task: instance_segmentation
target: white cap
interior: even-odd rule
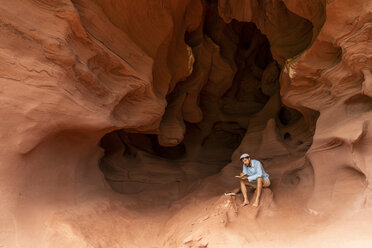
[[[250,155],[246,153],[245,153],[240,156],[240,160],[242,160],[244,158],[250,158]]]

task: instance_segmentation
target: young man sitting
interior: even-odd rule
[[[269,187],[270,185],[269,175],[265,172],[261,162],[257,160],[251,158],[249,154],[245,153],[241,155],[240,159],[243,163],[243,169],[241,175],[236,177],[240,178],[240,183],[241,189],[244,199],[242,206],[248,205],[249,203],[246,186],[256,189],[256,198],[252,206],[254,207],[258,207],[261,193],[263,187]]]

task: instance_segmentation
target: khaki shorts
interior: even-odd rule
[[[268,178],[263,178],[263,187],[269,187],[271,183],[270,184],[270,179]],[[252,182],[247,181],[246,184],[250,185],[251,187],[256,188],[257,186],[257,182],[256,180],[254,181],[250,181]]]

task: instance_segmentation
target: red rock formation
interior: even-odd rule
[[[305,246],[366,247],[370,242],[371,195],[370,188],[372,94],[371,59],[371,5],[368,1],[222,0],[214,1],[186,0],[149,1],[55,0],[15,0],[4,2],[0,8],[0,112],[3,116],[0,128],[0,247],[198,247]],[[235,198],[221,195],[239,186],[234,176],[241,170],[238,156],[245,151],[262,161],[272,180],[271,190],[264,190],[261,205],[258,209],[239,207],[240,195]]]
[[[368,161],[372,159],[368,153],[361,154],[360,149],[366,149],[364,144],[370,143],[371,137],[369,123],[371,106],[371,99],[367,94],[363,93],[364,73],[371,64],[371,51],[368,45],[371,34],[371,29],[365,21],[370,15],[370,6],[362,1],[352,3],[346,1],[342,4],[330,3],[326,6],[327,19],[311,47],[296,59],[288,63],[282,75],[282,95],[286,103],[299,109],[312,109],[320,113],[317,123],[313,144],[307,155],[313,166],[316,183],[313,194],[312,206],[322,208],[338,208],[347,201],[354,201],[353,211],[365,208],[365,204],[371,196],[367,186],[370,176],[367,167]],[[341,14],[340,10],[346,8],[348,15]],[[343,25],[349,23],[347,27]]]

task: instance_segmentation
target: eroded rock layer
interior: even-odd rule
[[[0,133],[0,247],[15,247],[285,247],[328,246],[365,247],[370,244],[372,211],[370,186],[372,150],[371,3],[365,0],[311,1],[285,0],[168,0],[162,1],[130,0],[14,0],[2,2],[0,9],[0,110],[2,117]],[[246,152],[263,162],[272,182],[271,188],[264,190],[260,208],[240,207],[240,193],[235,197],[222,195],[239,187],[239,182],[233,177],[240,172],[239,154]]]

